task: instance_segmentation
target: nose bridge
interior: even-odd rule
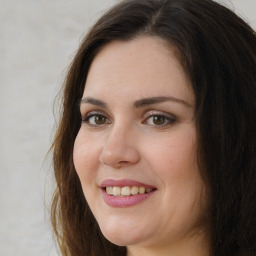
[[[136,164],[139,160],[139,153],[135,143],[134,130],[132,126],[123,122],[118,122],[111,127],[107,137],[104,144],[100,157],[100,162],[113,167],[119,168],[125,165]]]

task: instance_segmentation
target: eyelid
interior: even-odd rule
[[[174,115],[173,114],[162,111],[156,110],[151,110],[147,111],[144,115],[144,118],[147,118],[151,116],[157,115],[162,116],[166,116],[164,117],[176,119],[178,118]]]
[[[107,119],[111,121],[110,117],[103,111],[99,110],[91,110],[93,111],[89,111],[84,114],[81,113],[82,122],[84,122],[88,124],[89,125],[91,125],[87,122],[87,118],[88,119],[94,116],[103,116]],[[111,122],[107,122],[106,124],[107,124]],[[92,125],[90,126],[94,126],[95,125]],[[97,125],[96,126],[100,126],[98,125]]]
[[[144,121],[141,123],[146,123],[146,122],[150,117],[157,116],[161,116],[165,118],[166,118],[167,121],[170,121],[166,124],[160,125],[151,125],[154,126],[158,127],[158,128],[167,126],[177,121],[177,117],[175,115],[161,111],[154,110],[150,110],[152,111],[148,111],[144,116],[144,120],[143,118]]]
[[[91,115],[98,115],[96,114],[107,116],[108,118],[108,115],[103,111],[98,109],[94,110],[96,109],[90,110],[90,109],[88,110],[81,110],[80,113],[81,111],[81,116],[84,117]]]

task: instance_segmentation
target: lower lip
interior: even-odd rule
[[[155,191],[155,190],[152,191],[148,193],[143,194],[139,194],[130,196],[113,196],[106,193],[105,189],[102,189],[103,197],[103,198],[106,203],[107,204],[112,207],[127,207],[131,206],[136,205],[144,201],[150,197]]]

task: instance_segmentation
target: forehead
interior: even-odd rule
[[[159,95],[166,96],[170,93],[174,96],[184,98],[193,101],[193,93],[188,79],[174,53],[174,49],[170,46],[162,39],[157,37],[144,36],[128,41],[115,41],[108,44],[97,54],[90,67],[87,78],[84,92],[84,96],[96,96],[101,96],[105,97],[111,94],[117,94],[121,92],[127,95],[150,97]]]

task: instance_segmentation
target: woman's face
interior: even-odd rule
[[[162,39],[155,37],[140,37],[127,42],[111,42],[100,51],[93,61],[89,71],[81,104],[82,123],[74,145],[74,164],[82,185],[85,197],[105,237],[115,244],[128,246],[128,248],[162,246],[178,243],[191,237],[201,229],[200,224],[204,216],[206,205],[204,184],[199,174],[196,156],[197,148],[197,140],[194,117],[195,98],[190,85],[172,49]]]

